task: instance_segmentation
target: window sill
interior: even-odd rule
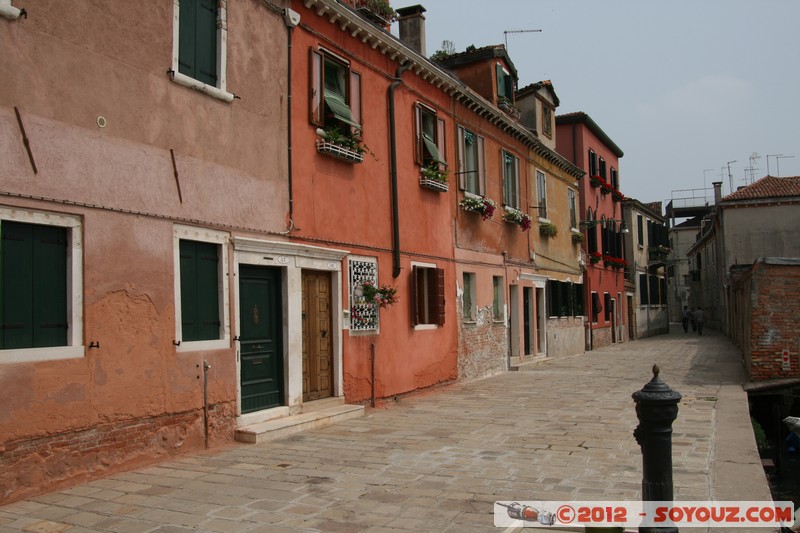
[[[434,179],[427,178],[421,175],[419,181],[420,187],[439,192],[448,192],[449,188],[448,183],[439,181]]]
[[[176,352],[187,352],[198,351],[215,350],[230,349],[230,340],[226,338],[227,339],[223,339],[200,341],[183,341],[176,348]]]
[[[316,139],[316,148],[319,153],[347,162],[356,164],[357,163],[363,163],[363,153],[347,148],[337,144],[320,139]]]
[[[570,230],[572,234],[582,235],[582,232],[578,229],[574,227],[573,226]]]
[[[21,10],[10,5],[10,4],[0,1],[0,15],[8,19],[13,21],[18,19],[21,14]]]
[[[439,328],[439,326],[435,324],[419,324],[414,326],[413,325],[413,330],[435,330]]]
[[[182,73],[170,70],[169,74],[172,81],[178,84],[198,91],[225,102],[228,103],[232,102],[235,97],[234,94],[228,92],[201,82]]]
[[[0,350],[0,364],[50,361],[83,358],[85,354],[85,346],[56,346],[58,347],[35,348]]]
[[[549,218],[547,218],[539,217],[538,220],[539,223],[546,223],[550,224],[551,222]]]

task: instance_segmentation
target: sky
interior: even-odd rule
[[[768,174],[784,176],[800,176],[800,1],[796,0],[494,0],[490,2],[463,0],[429,0],[425,3],[427,55],[441,49],[443,40],[451,40],[457,53],[468,47],[505,44],[519,75],[519,88],[540,80],[551,80],[561,103],[555,113],[586,112],[625,153],[620,162],[621,192],[643,202],[663,201],[688,195],[684,190],[711,188],[714,181],[723,181],[723,194],[752,182]],[[507,31],[538,29],[542,32],[503,34]],[[395,9],[416,3],[391,2]]]

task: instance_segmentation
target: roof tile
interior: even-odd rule
[[[748,200],[790,197],[800,197],[800,176],[778,178],[773,176],[765,176],[765,177],[724,197],[722,201]]]

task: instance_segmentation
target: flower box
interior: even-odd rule
[[[442,181],[424,176],[425,175],[420,175],[419,182],[420,186],[427,189],[439,192],[448,192],[449,188],[447,181]]]
[[[466,211],[475,212],[481,214],[483,219],[487,220],[492,218],[497,204],[492,200],[488,198],[468,196],[460,201],[459,206]]]
[[[513,118],[519,120],[521,116],[521,112],[507,99],[500,99],[498,103],[498,107],[508,115]]]
[[[605,182],[602,177],[598,175],[594,175],[589,178],[590,185],[593,187],[601,187]]]
[[[363,152],[356,150],[322,139],[316,139],[316,148],[318,152],[338,159],[352,163],[363,163]]]
[[[597,264],[603,257],[601,253],[599,252],[591,252],[589,255],[589,259],[591,264]]]
[[[625,199],[625,196],[618,190],[617,189],[613,189],[611,193],[612,195],[613,200],[619,202]]]
[[[602,194],[606,194],[610,193],[614,191],[614,188],[609,183],[604,181],[601,185],[600,189]]]
[[[581,233],[573,230],[571,233],[571,238],[573,243],[576,244],[580,244],[584,242],[584,235]]]
[[[558,230],[557,226],[549,222],[539,222],[539,229],[540,235],[548,238],[552,238],[557,236]]]
[[[389,26],[396,18],[396,13],[391,7],[388,1],[384,0],[360,0],[356,2],[356,9],[366,17],[372,21],[382,26]]]
[[[503,220],[513,224],[519,225],[522,231],[526,231],[529,230],[532,224],[532,218],[528,215],[517,209],[509,207],[504,208]]]
[[[627,263],[624,259],[620,258],[613,257],[609,255],[604,255],[602,257],[606,266],[611,266],[612,268],[619,269],[627,267]]]

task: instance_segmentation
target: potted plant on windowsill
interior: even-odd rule
[[[318,128],[316,132],[319,138],[316,141],[316,147],[318,152],[342,160],[353,163],[362,163],[366,149],[358,138],[350,132],[343,133],[339,128],[332,128],[322,129]]]
[[[396,18],[396,13],[387,0],[359,0],[357,3],[357,9],[371,20],[383,26],[389,26]]]
[[[373,303],[382,308],[387,309],[398,301],[397,293],[397,289],[388,285],[383,285],[378,287],[367,281],[362,284],[362,293],[365,303]]]
[[[549,222],[539,222],[539,231],[541,235],[547,238],[554,238],[556,235],[557,237],[558,229],[556,225]]]
[[[487,220],[492,218],[497,205],[493,200],[484,197],[468,196],[461,200],[460,207],[466,211],[475,212],[481,214],[483,219]]]
[[[603,181],[600,188],[601,192],[601,193],[606,194],[613,192],[614,189],[612,185],[606,181]]]
[[[584,237],[583,233],[580,232],[573,229],[571,232],[571,238],[573,243],[576,244],[580,244],[584,242]]]
[[[605,181],[601,176],[597,175],[594,175],[589,178],[590,184],[593,187],[598,188],[596,187],[601,187],[605,182]]]
[[[616,189],[612,189],[611,193],[612,195],[612,199],[619,202],[625,199],[625,197],[622,192]]]
[[[421,167],[420,182],[421,187],[440,192],[447,192],[449,189],[446,169],[444,170],[440,170],[440,164],[432,160],[428,165]]]
[[[521,112],[514,106],[512,101],[506,97],[500,96],[498,98],[498,107],[507,114],[513,118],[518,119],[521,117]]]
[[[510,223],[518,225],[522,231],[526,231],[530,229],[532,224],[532,219],[530,216],[515,208],[505,206],[504,209],[503,220]]]
[[[603,257],[601,253],[599,252],[591,252],[589,255],[589,260],[591,264],[596,264],[600,262]]]

